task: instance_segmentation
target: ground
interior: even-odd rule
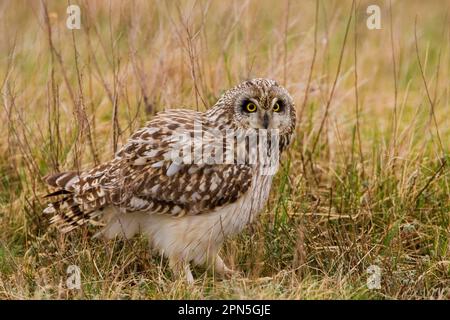
[[[364,1],[254,1],[112,2],[72,1],[81,7],[81,30],[67,29],[66,1],[29,1],[1,1],[0,68],[0,299],[56,298],[159,299],[189,298],[384,299],[450,299],[450,151],[450,61],[448,5],[443,2],[398,1]],[[96,229],[90,226],[64,236],[48,226],[48,218],[41,212],[45,205],[43,197],[49,190],[41,178],[50,172],[88,168],[111,157],[132,132],[164,108],[184,107],[204,110],[213,104],[222,91],[252,76],[274,78],[289,89],[298,107],[297,136],[277,175],[268,205],[259,219],[238,237],[228,240],[221,253],[228,264],[241,273],[230,279],[221,280],[196,268],[197,281],[192,288],[174,278],[166,260],[149,252],[145,239],[106,241],[89,239]],[[367,28],[367,5],[379,5],[381,29]],[[68,266],[79,266],[81,273],[81,290],[67,288]]]

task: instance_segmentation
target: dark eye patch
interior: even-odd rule
[[[257,107],[256,104],[249,99],[244,99],[241,104],[241,108],[244,112],[248,113],[252,113],[256,111]]]
[[[286,104],[285,103],[283,100],[280,99],[278,100],[274,103],[273,108],[275,112],[283,112],[285,109]]]

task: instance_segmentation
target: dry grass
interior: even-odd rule
[[[404,298],[409,299],[450,298],[450,179],[449,175],[450,117],[450,41],[447,4],[442,2],[394,1],[391,9],[386,1],[344,1],[287,1],[275,4],[271,1],[196,1],[180,2],[79,1],[82,13],[82,30],[69,31],[65,26],[67,2],[1,1],[0,6],[0,93],[0,298],[290,298],[301,299],[336,298]],[[85,168],[109,158],[130,133],[163,108],[185,106],[202,110],[213,104],[220,92],[244,79],[258,76],[274,78],[285,84],[297,102],[300,123],[294,145],[282,164],[268,205],[260,220],[237,238],[228,241],[223,251],[226,261],[244,275],[231,280],[218,281],[197,269],[198,282],[192,289],[173,279],[165,260],[149,254],[144,240],[105,242],[89,239],[94,229],[85,229],[63,236],[48,227],[47,219],[41,212],[45,201],[41,198],[48,190],[41,180],[44,175],[57,170]],[[382,31],[366,29],[366,5],[376,3],[382,7]],[[65,285],[67,265],[79,265],[82,271],[82,291],[68,290]],[[382,287],[378,290],[367,289],[367,267],[375,264],[382,268]]]

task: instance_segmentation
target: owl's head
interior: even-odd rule
[[[232,117],[234,125],[241,129],[278,129],[281,135],[285,134],[292,133],[295,127],[296,116],[294,103],[292,98],[286,89],[273,80],[261,78],[257,78],[243,82],[237,86],[225,92],[218,104],[227,109],[228,115]]]

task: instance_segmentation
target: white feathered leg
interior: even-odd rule
[[[238,272],[229,268],[224,262],[222,258],[218,255],[216,255],[213,265],[214,267],[214,272],[218,274],[223,277],[230,277],[233,275],[237,274]]]
[[[174,258],[170,258],[172,259],[169,259],[169,265],[173,271],[176,276],[180,278],[184,278],[189,285],[195,284],[194,283],[194,278],[191,271],[189,262],[181,261],[178,260]]]

